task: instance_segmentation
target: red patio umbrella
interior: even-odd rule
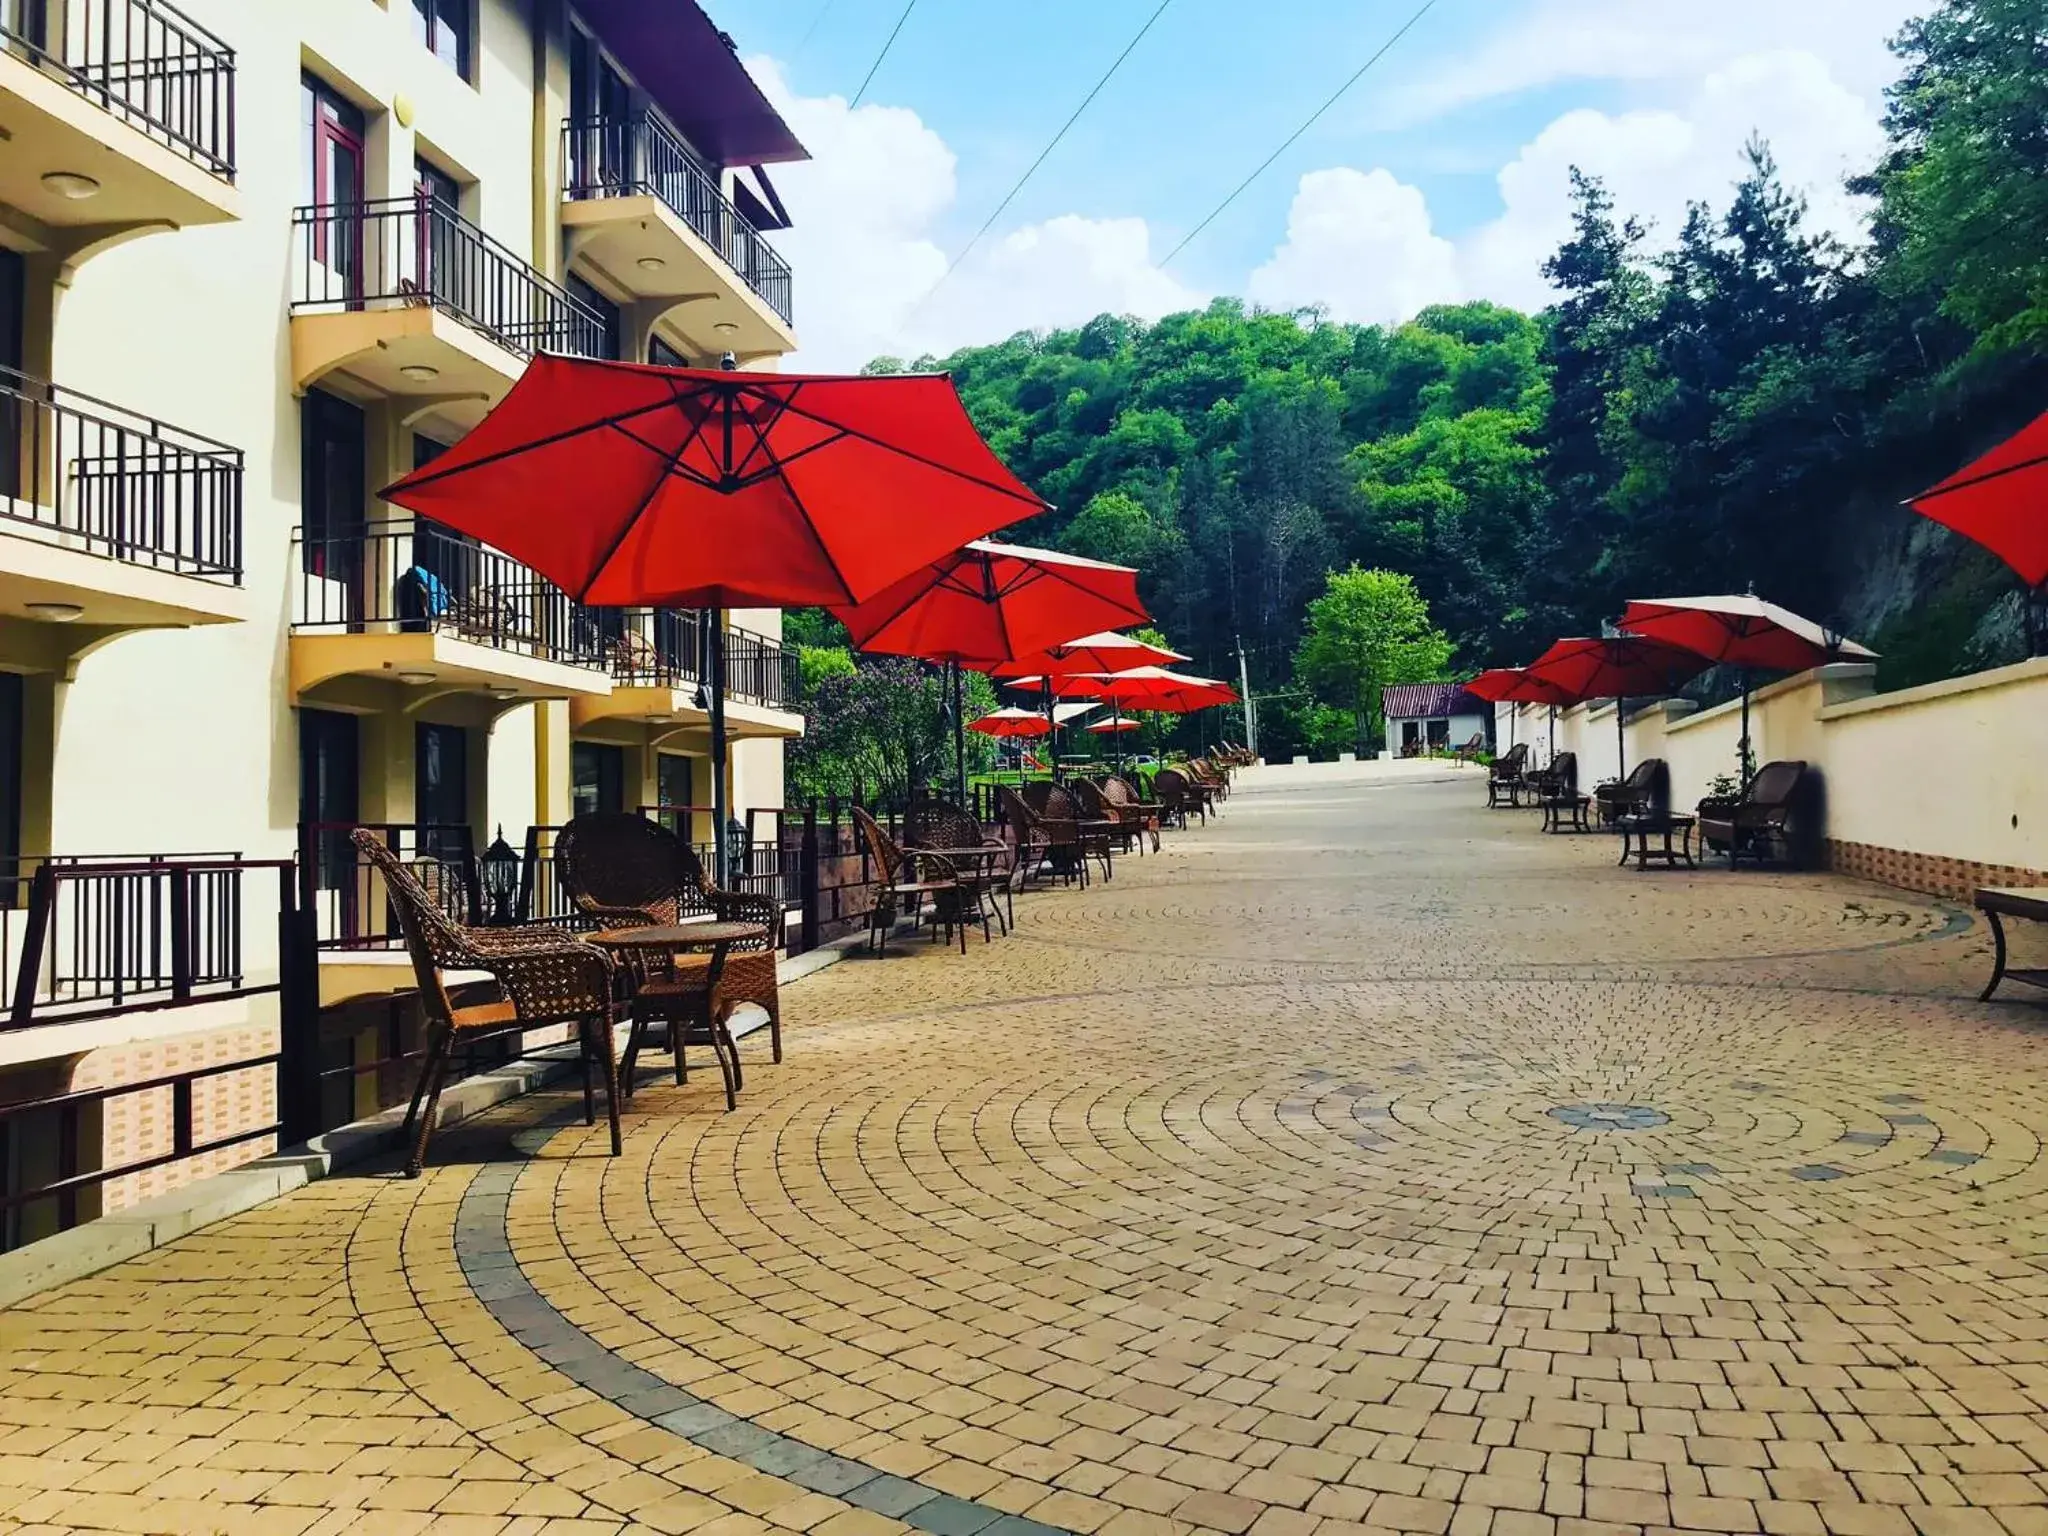
[[[1707,661],[1692,651],[1632,634],[1609,637],[1560,639],[1525,670],[1530,679],[1561,689],[1571,703],[1613,697],[1617,707],[1618,773],[1625,777],[1625,703],[1628,698],[1664,695],[1704,671]]]
[[[969,722],[968,728],[997,739],[1010,739],[1043,736],[1053,728],[1044,716],[1036,711],[1006,706]]]
[[[1049,682],[1053,695],[1063,698],[1092,698],[1154,712],[1181,713],[1238,701],[1237,691],[1224,682],[1180,674],[1148,665],[1113,673],[1095,673],[1026,680],[1039,683]]]
[[[955,728],[957,796],[964,804],[966,785],[961,668],[998,666],[1037,651],[1063,637],[1109,624],[1142,622],[1149,617],[1137,594],[1137,570],[1055,551],[977,539],[921,566],[867,602],[833,609],[861,650],[920,657],[948,664]]]
[[[1750,594],[1629,601],[1619,624],[1623,631],[1690,650],[1712,663],[1736,666],[1742,672],[1742,723],[1739,751],[1743,780],[1751,774],[1750,725],[1751,671],[1758,670],[1797,672],[1843,659],[1876,660],[1876,653],[1797,614]]]
[[[539,571],[580,601],[598,606],[771,607],[859,603],[959,544],[1046,508],[980,438],[947,375],[787,375],[670,368],[540,355],[479,425],[445,454],[381,492],[384,499],[493,545]],[[723,626],[710,625],[712,748],[720,875],[726,873]]]
[[[1988,548],[2016,572],[2028,590],[2024,605],[2030,654],[2039,651],[2043,637],[2036,610],[2048,588],[2048,414],[2043,414],[2001,445],[1907,503],[1917,511]]]
[[[1113,673],[1144,665],[1167,665],[1188,661],[1190,657],[1135,637],[1111,632],[1087,635],[1042,649],[1038,654],[1022,656],[992,669],[992,676],[1007,680],[1046,675],[1072,675],[1089,672]]]
[[[1143,722],[1117,715],[1110,719],[1091,724],[1084,728],[1089,732],[1103,735],[1127,732],[1141,729]]]
[[[1555,712],[1559,706],[1575,702],[1568,692],[1557,685],[1532,676],[1524,668],[1495,668],[1482,673],[1464,686],[1471,694],[1491,702],[1534,703],[1548,704],[1551,708],[1551,747],[1554,754]],[[1511,737],[1516,715],[1510,714]]]

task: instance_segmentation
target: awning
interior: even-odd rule
[[[607,48],[622,61],[658,105],[702,154],[723,167],[806,160],[810,156],[742,65],[732,44],[693,0],[576,0],[576,11]]]

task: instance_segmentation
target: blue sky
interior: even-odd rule
[[[846,106],[902,9],[901,0],[713,0],[709,6],[814,150],[816,162],[775,173],[800,224],[783,241],[797,267],[805,359],[840,367],[873,353],[996,339],[1024,325],[1071,324],[1105,306],[1148,315],[1229,292],[1277,307],[1319,304],[1336,318],[1392,322],[1437,299],[1489,297],[1532,306],[1544,298],[1536,266],[1562,226],[1564,171],[1579,162],[1609,175],[1625,203],[1669,228],[1688,197],[1723,198],[1749,132],[1764,131],[1824,222],[1853,235],[1859,215],[1838,182],[1875,152],[1881,88],[1892,71],[1883,43],[1916,3],[1912,0],[1442,0],[1389,55],[1166,270],[1158,259],[1413,12],[1419,0],[1177,0],[964,267],[927,299],[931,283],[1157,3],[1150,0],[920,0],[858,110]]]

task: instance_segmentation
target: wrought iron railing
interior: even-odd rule
[[[294,314],[416,307],[438,310],[522,357],[542,351],[603,358],[611,345],[604,317],[467,219],[447,202],[425,191],[378,201],[302,206],[294,211]]]
[[[0,0],[0,51],[19,54],[95,104],[223,180],[233,182],[235,174],[235,53],[222,40],[163,0]]]
[[[117,560],[236,584],[242,576],[243,453],[239,449],[0,365],[0,529]]]
[[[602,669],[610,646],[600,611],[583,606],[530,568],[494,550],[429,523],[386,523],[325,537],[296,533],[294,630],[301,632],[382,633],[441,633],[501,650],[568,665]]]
[[[152,1010],[275,990],[275,982],[251,982],[244,960],[244,887],[252,870],[277,874],[289,895],[288,862],[244,860],[234,853],[178,855],[59,857],[17,861],[0,883],[9,898],[0,909],[0,931],[11,963],[0,970],[0,1031]]]
[[[312,917],[316,946],[323,950],[403,949],[403,937],[380,873],[353,843],[352,833],[367,828],[403,861],[435,860],[455,876],[439,885],[447,918],[472,927],[485,921],[480,864],[472,829],[462,824],[342,821],[300,823],[299,903]]]
[[[717,181],[672,128],[652,113],[643,112],[626,118],[572,120],[564,124],[565,162],[568,168],[566,196],[572,201],[648,194],[661,200],[713,248],[718,255],[786,324],[792,320],[792,279],[789,265],[721,192]]]
[[[707,677],[705,647],[709,624],[708,614],[687,610],[612,610],[617,616],[609,621],[613,634],[609,644],[610,668],[615,683],[627,686],[695,688]],[[746,630],[726,629],[726,696],[775,708],[788,708],[798,695],[799,657],[776,640]]]

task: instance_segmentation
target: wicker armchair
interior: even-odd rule
[[[1190,814],[1201,817],[1206,825],[1209,809],[1209,798],[1179,769],[1161,768],[1155,775],[1153,781],[1154,792],[1161,809],[1162,819],[1168,824],[1186,828]]]
[[[603,951],[560,932],[529,929],[490,930],[461,926],[444,915],[450,872],[430,860],[418,866],[434,889],[367,828],[352,831],[353,845],[382,876],[411,959],[429,1036],[401,1135],[414,1137],[405,1170],[408,1178],[420,1175],[453,1052],[548,1024],[569,1023],[577,1026],[587,1125],[596,1123],[591,1066],[601,1064],[605,1079],[613,1156],[622,1150],[618,1064],[613,1052],[613,963]],[[444,971],[486,971],[505,994],[502,1001],[457,1006],[441,980]]]
[[[950,939],[956,931],[962,955],[966,954],[967,906],[972,897],[954,862],[944,855],[925,850],[905,849],[869,812],[857,806],[850,812],[868,851],[871,865],[869,937],[875,953],[882,953],[901,906],[907,904],[914,924],[923,916],[927,897],[931,905],[930,933],[934,938],[943,925]],[[976,904],[986,943],[990,938],[986,910]]]
[[[1090,821],[1108,828],[1107,837],[1126,854],[1143,853],[1145,829],[1142,816],[1127,814],[1125,808],[1110,801],[1102,786],[1088,779],[1075,779],[1068,782],[1083,814]]]
[[[1704,799],[1697,806],[1698,828],[1705,847],[1726,852],[1732,870],[1745,854],[1760,864],[1773,857],[1794,865],[1811,862],[1816,820],[1814,801],[1817,782],[1804,761],[1773,761],[1759,768],[1737,800]]]
[[[1489,769],[1487,808],[1494,808],[1505,802],[1511,807],[1519,805],[1520,794],[1527,785],[1525,774],[1529,748],[1526,743],[1516,743],[1494,760]]]
[[[628,1044],[627,1066],[636,1061],[647,1024],[659,1017],[671,1026],[678,1082],[687,1080],[683,1046],[691,1027],[718,1052],[729,1092],[743,1081],[736,1048],[728,1065],[723,1051],[733,1046],[721,1023],[739,1004],[754,1003],[768,1016],[773,1062],[783,1060],[777,961],[782,912],[766,895],[729,891],[707,884],[698,858],[685,842],[646,817],[620,812],[575,817],[556,834],[555,857],[563,887],[580,912],[603,928],[677,923],[703,917],[764,925],[764,937],[730,947],[713,996],[708,989],[713,956],[702,954],[674,955],[661,975],[646,977],[636,993],[635,1027]]]
[[[1017,880],[1017,859],[1008,841],[990,834],[972,814],[943,798],[926,795],[913,805],[904,820],[904,840],[912,849],[944,851],[954,865],[964,890],[974,899],[978,911],[984,902],[1006,934],[1014,927],[1013,891]],[[965,856],[980,849],[981,857]]]
[[[1192,781],[1208,793],[1212,810],[1216,801],[1229,798],[1229,777],[1227,773],[1206,759],[1191,759],[1184,765],[1185,771]]]
[[[1668,772],[1666,762],[1659,758],[1647,758],[1638,762],[1626,778],[1595,786],[1594,801],[1604,822],[1610,826],[1624,816],[1645,815],[1662,811],[1668,802]]]
[[[1114,824],[1088,817],[1073,790],[1064,784],[1038,780],[1023,787],[1020,795],[1048,827],[1064,829],[1064,839],[1054,838],[1053,863],[1065,872],[1077,873],[1084,890],[1089,882],[1087,861],[1092,857],[1102,865],[1105,880],[1113,878],[1111,839]]]
[[[1524,774],[1524,785],[1534,793],[1538,802],[1576,792],[1577,762],[1575,752],[1566,751],[1557,753],[1546,767]]]
[[[1162,813],[1161,806],[1142,795],[1132,783],[1121,777],[1112,775],[1102,779],[1100,786],[1105,803],[1115,808],[1120,815],[1150,837],[1153,851],[1159,851]]]

